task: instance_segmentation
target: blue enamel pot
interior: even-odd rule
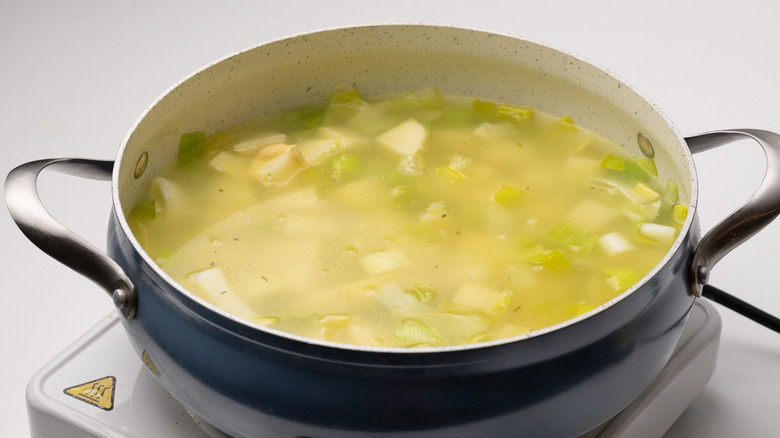
[[[78,159],[49,159],[23,164],[9,174],[5,189],[7,204],[16,223],[35,245],[106,289],[121,314],[124,327],[141,360],[162,386],[196,415],[228,435],[239,437],[342,437],[365,436],[441,437],[506,436],[560,437],[582,435],[623,409],[649,385],[670,357],[710,270],[723,256],[772,220],[780,210],[780,135],[752,129],[718,131],[684,138],[658,109],[617,77],[572,55],[530,41],[475,30],[419,25],[385,25],[328,30],[274,41],[234,54],[210,65],[179,82],[154,102],[132,127],[113,162]],[[532,106],[550,114],[569,114],[580,125],[625,146],[633,154],[653,152],[660,174],[680,180],[680,193],[691,206],[679,237],[660,263],[635,286],[600,307],[559,325],[508,339],[463,346],[409,349],[352,346],[307,339],[250,323],[209,304],[176,283],[152,261],[133,236],[124,216],[138,195],[162,167],[176,157],[180,134],[203,129],[209,134],[258,115],[320,99],[345,82],[368,94],[400,92],[434,86],[443,92]],[[692,154],[742,138],[751,138],[767,152],[767,176],[754,196],[702,238],[697,219],[697,182]],[[106,253],[91,246],[51,218],[36,195],[37,174],[47,168],[85,177],[111,181],[113,202]]]

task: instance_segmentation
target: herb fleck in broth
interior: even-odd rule
[[[127,216],[135,235],[152,258],[179,283],[208,301],[244,319],[304,336],[350,344],[396,347],[456,345],[498,339],[548,327],[591,310],[632,286],[661,260],[673,242],[687,213],[687,206],[679,202],[676,182],[659,178],[652,159],[626,156],[621,148],[575,125],[569,117],[559,119],[531,109],[441,94],[433,88],[403,95],[366,98],[354,90],[336,90],[325,103],[284,111],[207,136],[202,133],[183,134],[178,158],[160,173]]]

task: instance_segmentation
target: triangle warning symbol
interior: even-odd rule
[[[91,405],[107,411],[113,409],[114,397],[114,391],[116,383],[116,378],[112,376],[105,377],[64,389],[65,394],[87,403]]]

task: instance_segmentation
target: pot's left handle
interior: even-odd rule
[[[85,276],[103,288],[111,297],[116,307],[124,317],[130,319],[134,317],[137,303],[137,293],[133,283],[118,264],[107,255],[68,229],[51,216],[42,204],[37,189],[37,181],[39,173],[47,168],[67,174],[98,180],[111,180],[113,161],[107,161],[67,158],[59,158],[34,161],[19,166],[11,171],[6,178],[5,189],[6,203],[13,219],[28,239],[46,253],[67,266]]]

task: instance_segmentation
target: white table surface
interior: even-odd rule
[[[398,0],[379,2],[357,1],[126,1],[56,1],[0,0],[0,175],[4,176],[17,164],[41,158],[65,156],[112,159],[131,124],[154,99],[180,78],[222,56],[273,39],[323,28],[382,23],[417,23],[459,25],[523,37],[569,51],[620,76],[660,107],[685,135],[715,129],[752,127],[780,131],[780,3],[771,0],[707,1],[657,0],[643,3],[624,1],[446,1]],[[95,285],[49,258],[23,238],[5,209],[0,210],[0,279],[4,282],[0,299],[0,415],[4,436],[29,436],[24,397],[26,383],[34,372],[110,310],[110,300]],[[780,336],[719,306],[724,325],[718,367],[710,383],[668,433],[666,437],[777,437],[780,400]],[[758,147],[741,143],[696,156],[701,192],[699,208],[702,226],[706,231],[753,193],[763,174],[764,158]],[[780,269],[780,220],[726,257],[713,272],[712,283],[758,306],[780,315],[780,289],[774,276]],[[79,234],[102,248],[110,205],[109,184],[49,173],[40,180],[42,198],[52,213]]]

